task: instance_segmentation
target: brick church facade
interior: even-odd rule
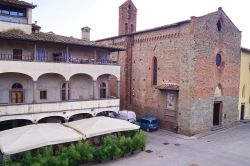
[[[200,17],[192,17],[188,20],[183,21],[172,24],[141,31],[136,31],[136,19],[137,9],[131,0],[128,0],[119,7],[119,35],[97,41],[127,48],[126,50],[120,53],[121,77],[121,108],[135,111],[138,117],[145,115],[151,115],[156,116],[159,120],[161,127],[187,135],[191,135],[211,129],[215,126],[221,126],[229,124],[239,119],[239,115],[237,107],[239,90],[241,33],[224,12],[221,7],[216,11]]]

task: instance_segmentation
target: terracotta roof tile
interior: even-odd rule
[[[26,34],[20,31],[7,31],[5,32],[0,32],[0,39],[12,40],[31,41],[36,42],[40,42],[55,43],[62,44],[77,45],[87,47],[92,47],[103,48],[108,49],[112,51],[120,51],[124,50],[124,48],[110,45],[106,44],[88,41],[84,41],[76,38],[63,36],[52,33],[48,32],[50,33],[38,32],[39,33]]]
[[[172,90],[179,91],[179,85],[175,83],[163,83],[165,84],[158,85],[156,88],[160,90]]]

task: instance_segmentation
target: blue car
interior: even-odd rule
[[[159,126],[159,125],[156,118],[151,116],[146,116],[142,118],[138,120],[138,121],[140,125],[141,129],[148,131],[148,132],[153,130],[157,130]]]

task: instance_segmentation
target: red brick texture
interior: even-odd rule
[[[213,107],[215,101],[220,101],[223,105],[222,113],[223,117],[221,121],[222,125],[231,123],[237,120],[238,116],[237,106],[238,100],[240,61],[240,55],[241,33],[221,9],[201,17],[191,17],[191,21],[185,21],[181,23],[163,27],[111,38],[102,40],[100,42],[112,44],[126,47],[126,50],[120,54],[121,75],[121,107],[136,111],[138,117],[145,115],[152,115],[158,117],[161,127],[165,128],[189,135],[195,134],[213,128]],[[179,85],[179,91],[166,91],[157,89],[156,86],[152,86],[152,62],[154,56],[158,61],[158,76],[157,85],[165,83],[175,83]],[[167,95],[171,93],[176,94],[175,110],[167,108]],[[219,84],[222,88],[222,96],[218,98],[214,97],[215,89]],[[222,57],[222,64],[218,67],[215,62],[216,53],[220,53]],[[221,22],[221,31],[218,31],[217,24],[219,19]]]

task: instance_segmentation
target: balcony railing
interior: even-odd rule
[[[116,99],[106,99],[86,100],[64,101],[58,102],[49,102],[39,103],[31,104],[33,103],[25,104],[5,105],[1,105],[0,108],[0,117],[3,116],[15,115],[19,114],[38,113],[46,112],[65,111],[81,110],[88,109],[102,108],[115,107],[119,107],[119,105],[120,99],[114,98]]]
[[[113,61],[108,59],[103,60],[97,59],[98,60],[94,59],[78,58],[71,57],[73,58],[55,57],[49,58],[47,57],[43,58],[35,59],[34,56],[28,55],[22,55],[4,54],[0,54],[0,60],[17,61],[26,61],[43,62],[47,62],[62,63],[66,63],[83,64],[91,64],[114,65],[118,65],[118,63],[117,61]]]

